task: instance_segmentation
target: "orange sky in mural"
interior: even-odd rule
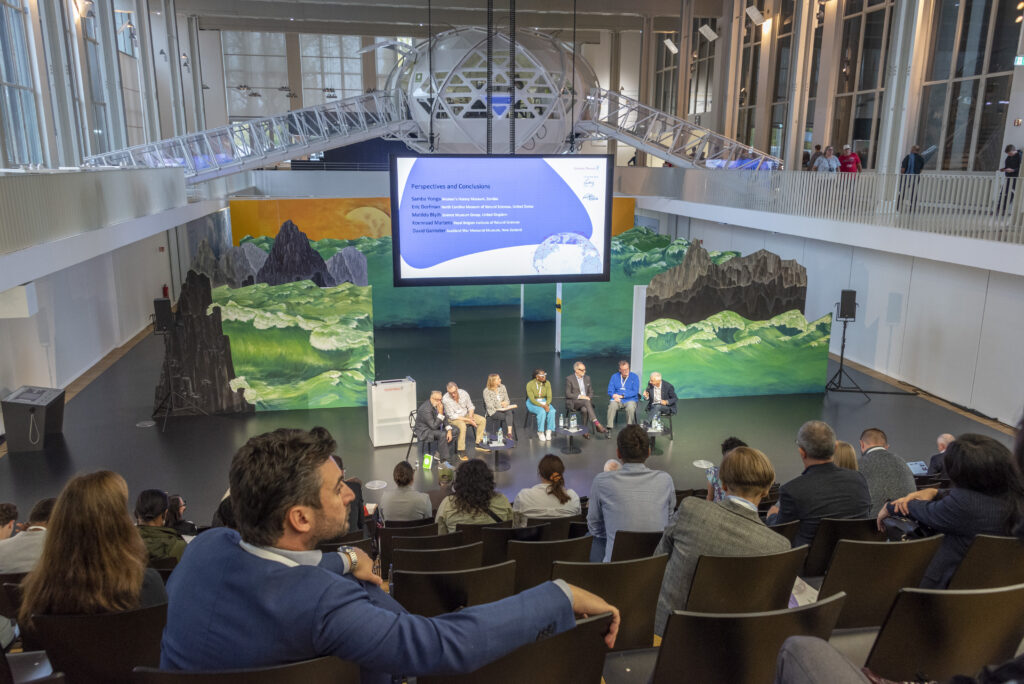
[[[340,239],[354,239],[365,236],[378,237],[390,234],[390,198],[331,198],[315,199],[304,198],[300,199],[238,199],[229,201],[234,244],[247,235],[255,237],[267,236],[275,237],[281,225],[289,219],[313,241],[329,238]],[[636,202],[634,198],[616,197],[612,204],[612,234],[617,235],[633,227]]]
[[[255,237],[266,236],[275,237],[280,227],[286,220],[290,220],[313,241],[326,238],[353,239],[365,236],[378,237],[390,234],[390,200],[386,198],[336,198],[304,199],[230,200],[230,207],[233,237],[235,244],[246,235]]]

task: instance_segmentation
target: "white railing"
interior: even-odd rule
[[[790,171],[760,172],[687,170],[677,198],[693,202],[822,219],[830,221],[880,225],[953,236],[983,239],[1020,244],[1024,243],[1024,185],[998,175],[923,174],[916,175],[861,173],[857,174]]]
[[[782,160],[686,120],[650,107],[620,93],[596,88],[588,94],[575,129],[579,133],[592,137],[614,138],[678,166],[723,169],[782,169]]]
[[[274,164],[291,158],[385,135],[410,124],[404,96],[399,90],[394,93],[376,92],[336,101],[275,116],[233,123],[227,126],[94,156],[84,160],[84,165],[93,167],[148,168],[183,167],[187,183],[196,183],[229,174]]]

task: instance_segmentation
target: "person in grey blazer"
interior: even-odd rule
[[[788,540],[770,529],[760,520],[757,509],[758,503],[768,492],[775,479],[775,472],[770,462],[762,452],[748,447],[737,447],[725,456],[720,467],[720,477],[726,497],[722,502],[706,501],[691,497],[684,498],[665,531],[656,553],[667,553],[669,557],[658,600],[655,622],[655,634],[662,636],[671,611],[685,609],[697,561],[701,555],[742,556],[770,554],[788,551],[790,547]]]
[[[31,511],[26,529],[8,539],[0,541],[0,574],[26,573],[33,570],[41,555],[46,534],[46,529],[55,501],[54,497],[38,501]]]
[[[867,482],[871,499],[871,517],[876,517],[885,503],[905,496],[917,490],[912,471],[903,459],[890,451],[886,434],[879,428],[869,428],[863,431],[859,441],[861,456],[858,462],[858,469]]]

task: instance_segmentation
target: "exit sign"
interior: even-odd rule
[[[1017,55],[1014,59],[1014,66],[1024,66],[1024,55]]]

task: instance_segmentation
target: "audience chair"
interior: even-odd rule
[[[160,658],[160,643],[167,616],[167,604],[124,612],[88,615],[32,615],[34,630],[47,653],[55,671],[70,673],[74,684],[126,684],[131,681],[132,669],[137,666],[159,667]]]
[[[995,589],[967,590],[935,590],[908,588],[899,592],[877,637],[865,664],[878,675],[893,680],[946,680],[957,674],[975,675],[984,665],[1001,663],[1013,657],[1024,634],[1024,583]]]
[[[804,545],[785,552],[754,556],[717,556],[703,555],[698,558],[685,609],[690,612],[719,613],[748,613],[787,609],[794,584],[808,552],[808,547]]]
[[[542,531],[541,541],[555,541],[568,539],[570,523],[575,522],[585,522],[585,517],[581,514],[561,517],[527,517],[527,527],[547,523],[549,526]]]
[[[64,681],[63,673],[54,674],[45,652],[41,650],[12,654],[6,653],[0,648],[0,684],[22,684],[28,682],[39,682]]]
[[[843,592],[848,598],[837,624],[837,629],[875,627],[882,624],[895,598],[903,587],[918,587],[929,563],[942,542],[943,536],[937,535],[919,540],[899,542],[871,542],[844,540],[838,542],[820,589],[819,598]]]
[[[355,663],[328,656],[300,662],[261,668],[195,672],[162,671],[154,668],[138,667],[134,669],[131,681],[135,684],[357,684],[360,680],[360,667]]]
[[[397,536],[407,537],[412,536],[437,536],[438,527],[436,523],[416,527],[394,528],[387,527],[378,529],[378,545],[380,565],[380,576],[387,581],[390,564],[391,566],[392,539]]]
[[[462,546],[467,543],[464,539],[464,533],[460,532],[455,532],[442,535],[423,536],[413,537],[397,536],[392,538],[392,551],[399,549],[415,549],[419,550],[451,548],[458,546]]]
[[[424,572],[442,572],[464,570],[481,567],[484,547],[482,541],[477,543],[454,547],[438,549],[392,549],[391,573],[398,570]]]
[[[877,518],[859,519],[835,519],[825,518],[821,520],[815,536],[810,546],[802,577],[816,577],[824,575],[827,569],[837,542],[841,539],[848,539],[858,541],[885,541],[885,535],[877,529]]]
[[[959,566],[951,579],[948,589],[954,590],[994,588],[1024,583],[1024,544],[1015,537],[1005,537],[989,535],[976,535]]]
[[[581,563],[557,561],[553,563],[551,579],[561,579],[601,596],[609,603],[619,608],[621,615],[621,623],[616,643],[615,651],[649,647],[653,644],[655,611],[668,556],[660,555],[641,559],[603,563]]]
[[[649,557],[653,555],[663,535],[662,531],[652,532],[618,531],[615,536],[611,557],[611,561],[622,561]]]
[[[473,543],[482,541],[482,529],[488,527],[495,527],[508,528],[513,526],[513,520],[508,521],[477,524],[465,523],[460,523],[455,526],[457,531],[463,532],[466,543]]]
[[[561,634],[531,643],[471,673],[460,675],[421,676],[416,680],[420,684],[494,684],[535,681],[556,682],[570,682],[582,684],[600,684],[606,650],[604,639],[612,620],[610,612],[578,621],[573,628]]]
[[[804,635],[828,639],[846,598],[842,593],[824,600],[792,609],[764,612],[728,614],[697,613],[688,611],[675,611],[670,614],[660,648],[609,654],[605,661],[604,677],[607,684],[652,681],[656,684],[674,684],[681,681],[757,684],[771,684],[774,680],[778,653],[784,641],[791,636]]]
[[[320,544],[337,544],[344,545],[363,540],[367,538],[367,528],[364,526],[363,528],[352,531],[344,535],[327,540],[326,540]],[[427,524],[434,521],[430,520]]]
[[[317,549],[325,553],[337,552],[342,546],[357,548],[362,550],[372,557],[373,555],[373,539],[366,537],[342,543],[322,543],[317,545]]]
[[[0,589],[5,597],[9,609],[13,610],[15,617],[20,611],[22,596],[22,589],[20,583],[15,583],[5,582]],[[21,628],[21,635],[22,647],[24,651],[40,651],[44,648],[40,643],[35,633],[32,629],[26,629],[23,625]]]
[[[516,561],[516,576],[515,589],[516,593],[540,584],[551,579],[552,565],[555,561],[576,562],[583,563],[588,562],[593,539],[590,535],[578,538],[553,541],[525,541],[509,540],[507,547],[508,559]]]
[[[788,522],[768,527],[786,538],[792,544],[795,540],[800,528],[800,521],[798,520]]]
[[[585,521],[573,522],[569,522],[569,532],[568,534],[569,538],[575,538],[585,536],[589,534],[589,524]]]
[[[164,585],[167,583],[174,569],[158,569],[157,571],[159,574]]]
[[[523,424],[524,434],[527,439],[532,439],[538,436],[538,425],[536,416],[530,410],[526,409],[526,401],[524,400],[522,404],[524,416],[523,417]]]
[[[399,521],[385,520],[383,527],[388,528],[403,528],[418,527],[431,524],[435,522],[434,516],[420,519],[408,521]]]
[[[496,601],[514,594],[515,562],[509,561],[501,564],[466,570],[446,572],[417,572],[396,570],[390,585],[390,595],[410,612],[430,617],[457,610],[461,608]]]
[[[172,556],[158,559],[150,559],[147,567],[159,570],[167,569],[172,570],[178,565],[178,559]]]
[[[6,591],[0,591],[0,616],[16,620],[20,607],[20,594],[16,597],[19,600],[15,603],[11,599],[15,597],[10,597]],[[0,574],[0,586],[8,584],[19,586],[27,573],[13,573],[9,574]]]
[[[526,527],[489,527],[481,529],[481,540],[483,544],[483,565],[491,565],[507,561],[507,546],[510,540],[535,542],[540,540],[546,524]]]

